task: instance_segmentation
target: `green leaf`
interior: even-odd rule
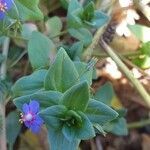
[[[69,0],[60,0],[60,2],[63,8],[67,9],[68,8]]]
[[[78,1],[79,0],[71,0],[69,4],[68,13],[69,14],[79,8],[83,8],[82,7]]]
[[[101,102],[102,102],[107,105],[111,106],[111,103],[113,99],[114,96],[115,98],[115,95],[112,84],[109,82],[108,82],[105,84],[97,90],[94,96],[94,100],[95,99]]]
[[[67,124],[64,125],[62,131],[65,137],[70,141],[74,140],[75,139],[79,139],[86,140],[94,137],[95,136],[95,132],[92,124],[88,118],[87,119],[86,115],[83,114],[85,113],[79,112],[78,112],[82,119],[82,123],[81,127],[72,126],[68,126]]]
[[[56,106],[52,106],[40,112],[39,114],[43,119],[45,121],[46,125],[48,128],[52,128],[56,130],[58,130],[62,129],[62,131],[64,135],[68,140],[68,141],[72,140],[73,141],[76,139],[88,139],[94,136],[95,136],[94,128],[93,127],[89,120],[82,112],[78,112],[78,114],[77,115],[74,111],[73,116],[68,114],[70,114],[66,107],[62,105],[54,105]],[[81,122],[79,123],[82,123],[81,126],[78,126],[66,123],[71,119],[75,117],[79,118],[77,117],[81,116]],[[73,135],[72,139],[68,139],[67,134],[71,134],[70,131],[75,133],[75,138]],[[62,128],[63,125],[63,130]],[[67,132],[69,133],[66,133]]]
[[[83,12],[83,17],[82,15],[83,19],[83,20],[90,21],[94,16],[94,3],[92,1],[86,5]]]
[[[127,113],[127,110],[124,108],[119,109],[115,110],[117,111],[119,115],[118,118],[124,117]]]
[[[68,17],[67,21],[69,29],[70,28],[77,28],[75,29],[83,27],[83,23],[81,18],[83,11],[83,9],[81,8],[79,8],[74,11],[69,15],[68,15],[67,19]]]
[[[80,128],[82,125],[82,119],[80,115],[78,114],[79,113],[72,110],[69,110],[65,116],[66,116],[65,122],[63,126],[62,131],[64,135],[68,141],[72,141],[76,139],[77,139],[75,132],[75,129],[73,128]]]
[[[37,31],[37,26],[35,24],[31,23],[25,23],[22,25],[22,29],[21,33],[22,37],[26,39],[30,39],[31,35],[32,37],[32,32],[35,31]]]
[[[77,42],[73,44],[67,52],[68,52],[71,59],[74,60],[80,59],[82,55],[83,49],[83,43],[81,42]]]
[[[77,71],[74,65],[74,64],[69,57],[63,48],[61,48],[57,54],[56,58],[54,62],[50,67],[48,72],[46,76],[45,83],[45,89],[48,90],[53,90],[57,91],[64,92],[78,82],[79,79],[78,78],[79,76]]]
[[[76,139],[77,139],[76,135],[75,130],[73,127],[69,126],[67,126],[67,124],[63,126],[62,132],[65,138],[69,141],[70,141],[70,142],[75,140]]]
[[[69,27],[78,28],[83,26],[82,21],[80,17],[82,15],[83,11],[83,9],[79,2],[76,0],[71,0],[69,4],[67,16],[67,23]]]
[[[103,124],[103,129],[108,132],[111,133],[112,133],[119,136],[126,135],[128,134],[128,130],[126,120],[124,117],[125,116],[127,111],[124,109],[121,109],[117,110],[117,111],[119,115],[118,117],[110,122],[109,122],[104,125]]]
[[[76,68],[78,72],[80,79],[80,81],[87,81],[87,82],[90,86],[92,83],[93,69],[92,67],[89,71],[88,66],[89,65],[83,62],[81,62],[77,61],[79,62],[74,62]]]
[[[43,19],[43,15],[39,8],[38,9],[39,0],[31,0],[33,1],[29,0],[15,0],[16,5],[18,10],[19,15],[21,20],[25,21],[30,20],[39,20]]]
[[[92,41],[93,36],[92,35],[88,29],[84,28],[74,29],[75,28],[70,28],[69,31],[70,35],[75,38],[82,42],[84,45],[84,46],[88,46]]]
[[[80,5],[78,1],[74,0],[72,0],[69,4],[69,8],[67,16],[67,21],[69,28],[75,28],[77,29],[83,27],[87,27],[87,25],[90,26],[98,28],[102,26],[107,22],[109,18],[106,14],[101,11],[94,11],[94,3],[92,1],[88,2],[88,3],[85,7],[84,9],[81,5]]]
[[[103,25],[107,23],[105,22],[108,22],[109,18],[106,14],[101,11],[95,11],[93,19],[91,21],[91,25],[92,23],[93,27],[99,28],[103,26]]]
[[[146,42],[150,41],[149,34],[150,36],[150,27],[143,26],[143,25],[136,24],[134,25],[129,25],[129,29],[135,34],[137,38],[143,42]]]
[[[143,42],[141,47],[140,50],[142,53],[143,54],[150,56],[150,40],[149,42],[144,43]]]
[[[142,44],[140,49],[139,50],[141,53],[142,54],[138,57],[134,59],[133,58],[133,63],[142,68],[142,69],[146,69],[150,67],[150,40],[149,42],[143,43]]]
[[[78,114],[79,113],[72,110],[68,110],[67,114],[65,115],[67,117],[65,118],[66,120],[70,121],[70,119],[74,119],[76,121],[76,123],[73,121],[73,122],[71,122],[71,124],[76,124],[77,125],[80,126],[80,124],[82,123],[82,119],[81,119],[81,116]],[[70,122],[69,123],[70,124]],[[77,123],[77,124],[76,123]]]
[[[53,17],[47,20],[46,24],[48,32],[50,36],[50,37],[54,37],[58,35],[62,29],[62,23],[60,18],[56,16]]]
[[[115,109],[119,109],[123,107],[121,103],[117,97],[114,91],[112,84],[109,82],[108,82],[105,84],[97,90],[94,96],[94,100],[95,99],[101,102],[102,102],[107,105]]]
[[[103,129],[108,132],[111,133],[112,133],[119,136],[128,135],[128,132],[126,120],[122,117],[120,118],[118,118],[114,120],[113,121],[108,123],[103,126]]]
[[[50,54],[54,49],[54,45],[51,40],[46,37],[46,36],[39,32],[33,32],[28,44],[28,49],[29,59],[34,70],[35,69],[44,68],[49,66],[50,64]]]
[[[51,127],[55,129],[57,129],[57,130],[62,128],[63,123],[61,119],[63,119],[67,111],[67,108],[65,106],[61,105],[57,105],[49,107],[46,109],[42,110],[39,114],[42,118],[46,124],[47,127]]]
[[[75,139],[72,141],[68,141],[64,136],[61,131],[62,130],[55,130],[52,128],[48,128],[48,133],[49,141],[50,149],[53,150],[77,150],[80,142],[80,139]]]
[[[62,95],[60,92],[54,91],[41,91],[30,95],[22,96],[18,98],[14,99],[14,101],[13,101],[15,105],[16,105],[19,110],[22,110],[22,107],[24,103],[29,103],[31,99],[32,100],[35,100],[39,102],[40,103],[40,107],[42,108],[46,108],[51,106],[56,105],[58,104],[60,99]]]
[[[43,70],[39,70],[34,72],[30,75],[29,76],[25,76],[21,78],[14,84],[12,88],[13,96],[16,97],[25,95],[32,94],[42,89],[43,89],[44,85],[44,81],[47,71],[48,70],[41,69]]]
[[[86,114],[92,123],[97,123],[101,125],[102,125],[108,122],[113,120],[114,119],[118,116],[118,113],[108,106],[96,100],[91,99],[89,102],[86,112]]]
[[[99,134],[101,134],[105,136],[106,134],[106,133],[103,128],[102,126],[97,123],[96,123],[93,125],[96,131],[95,132]]]
[[[16,111],[12,111],[14,112],[9,113],[6,119],[6,132],[7,140],[8,144],[12,145],[14,144],[17,137],[21,129],[21,124],[19,123],[19,119],[20,117],[18,112]]]
[[[66,91],[62,97],[61,104],[65,105],[68,109],[73,110],[77,111],[75,110],[85,111],[89,100],[89,88],[87,82],[82,82],[80,83],[76,85],[75,85]]]
[[[150,57],[145,55],[143,57],[134,59],[133,62],[135,64],[138,66],[143,69],[148,69],[150,66]]]

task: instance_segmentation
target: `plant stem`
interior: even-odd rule
[[[5,150],[7,149],[6,136],[6,128],[5,113],[5,100],[1,100],[0,103],[0,115],[2,119],[1,118],[2,122],[2,130],[1,128],[2,133],[0,133],[0,150]],[[7,68],[7,59],[9,47],[10,40],[7,36],[4,41],[2,49],[2,53],[5,58],[5,59],[2,63],[0,70],[2,80],[4,80],[6,78]]]
[[[20,36],[21,35],[14,35],[10,33],[7,33],[7,36],[13,39],[24,40],[22,41],[27,41],[29,40],[25,38]]]
[[[91,58],[93,51],[93,50],[97,45],[99,41],[99,38],[103,31],[104,26],[103,28],[99,28],[95,34],[91,44],[87,47],[83,55],[83,59],[88,60]]]
[[[55,39],[53,38],[55,38],[63,35],[69,32],[67,31],[69,30],[65,30],[56,35],[49,38]]]
[[[7,150],[6,145],[6,128],[5,115],[5,107],[1,101],[0,106],[0,113],[2,124],[0,135],[0,150]]]
[[[149,76],[149,74],[145,72],[143,71],[145,70],[143,70],[134,64],[129,60],[122,55],[119,55],[122,61],[128,65],[132,67],[137,69],[140,73],[143,73],[141,74],[147,77]]]
[[[8,150],[13,150],[13,144],[10,143],[8,146]]]
[[[27,55],[27,50],[24,50],[18,58],[11,64],[9,68],[11,68],[17,64],[26,53]]]
[[[148,120],[143,120],[139,122],[128,123],[127,127],[130,129],[133,128],[140,128],[145,126],[150,125],[150,119],[146,119]]]
[[[142,84],[135,78],[134,77],[133,75],[127,67],[121,60],[113,50],[113,49],[106,44],[101,37],[100,42],[100,44],[103,49],[104,47],[104,49],[109,56],[115,61],[118,66],[126,76],[132,83],[142,97],[150,109],[150,96],[144,88]]]
[[[5,59],[2,64],[1,67],[0,71],[1,79],[5,79],[6,75],[7,67],[7,63],[6,65],[7,59],[9,46],[10,40],[7,36],[6,39],[4,41],[2,49],[2,55],[3,55]]]
[[[137,57],[141,54],[138,50],[138,52],[128,52],[118,53],[121,55],[122,57],[122,55],[126,57],[130,57],[135,56],[133,57]],[[103,58],[108,57],[108,54],[106,53],[95,52],[91,55],[98,58]]]

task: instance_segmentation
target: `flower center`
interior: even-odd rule
[[[28,113],[25,117],[26,122],[27,121],[31,121],[33,119],[33,115],[30,113]]]
[[[5,3],[0,2],[0,12],[5,12],[8,8],[7,9],[7,4]]]

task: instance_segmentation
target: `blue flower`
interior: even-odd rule
[[[5,16],[8,10],[9,11],[13,5],[13,0],[0,0],[0,20],[2,20]]]
[[[38,114],[39,110],[39,103],[37,101],[33,100],[29,102],[31,103],[27,104],[28,103],[23,104],[22,110],[23,114],[22,112],[20,121],[23,122],[24,122],[25,126],[29,128],[33,133],[38,133],[40,130],[43,123],[44,123],[42,119]]]

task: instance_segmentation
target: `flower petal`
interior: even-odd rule
[[[127,27],[125,28],[124,29],[124,36],[127,37],[131,36],[131,33],[128,27]]]
[[[29,109],[29,105],[25,103],[25,105],[24,103],[22,109],[24,114],[27,114],[30,110]]]
[[[31,126],[31,123],[28,121],[24,121],[25,126],[28,128],[32,127]]]
[[[34,124],[32,126],[31,124],[30,130],[34,133],[38,133],[40,131],[41,127],[41,126]]]
[[[4,19],[5,15],[5,13],[0,11],[0,20]]]
[[[131,9],[130,8],[127,12],[127,15],[126,20],[129,25],[134,25],[135,24],[135,20],[138,20],[140,17],[135,10]]]
[[[120,6],[123,7],[127,7],[131,5],[132,5],[133,1],[131,0],[119,0]]]
[[[36,117],[34,121],[34,124],[41,125],[44,123],[43,119],[38,115],[36,115]]]
[[[2,5],[3,4],[6,3],[7,7],[7,10],[10,10],[12,8],[13,4],[13,0],[1,0]]]
[[[39,110],[39,103],[37,101],[33,100],[29,103],[30,110],[31,112],[36,114]]]

